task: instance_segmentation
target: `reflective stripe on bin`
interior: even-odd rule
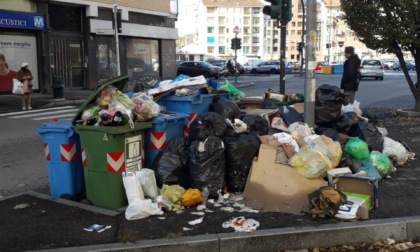
[[[86,149],[82,148],[82,154],[81,152],[82,156],[82,160],[83,166],[85,169],[87,165],[86,159],[86,155],[85,150]]]
[[[51,159],[49,147],[49,145],[45,143],[44,144],[45,157],[47,161],[50,161]]]
[[[151,132],[151,149],[154,150],[162,150],[166,145],[166,132]]]
[[[61,161],[68,162],[76,160],[76,147],[75,143],[72,143],[68,144],[61,144],[60,147]]]
[[[189,119],[188,124],[184,126],[184,135],[187,136],[189,135],[190,127],[190,125],[194,120],[197,116],[197,114],[195,113],[190,113],[189,115]]]
[[[112,153],[107,153],[107,168],[108,172],[121,172],[125,170],[125,165],[124,152],[116,152]]]

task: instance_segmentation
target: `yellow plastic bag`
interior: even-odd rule
[[[187,207],[191,207],[199,204],[203,202],[203,198],[201,192],[197,189],[189,189],[181,196],[180,200],[180,204],[183,206]]]
[[[171,185],[171,186],[164,184],[162,187],[161,192],[160,190],[161,194],[162,195],[168,198],[174,204],[178,204],[181,197],[184,194],[185,190],[184,188],[178,185]]]
[[[295,168],[300,175],[309,178],[319,178],[325,176],[326,172],[332,169],[332,164],[330,160],[323,154],[319,151],[313,149],[305,145],[300,151],[289,160],[289,164]]]
[[[336,168],[339,164],[341,160],[343,152],[341,147],[339,143],[334,141],[330,138],[323,135],[319,137],[308,143],[308,147],[309,147],[314,150],[316,150],[320,152],[330,160],[333,168]]]

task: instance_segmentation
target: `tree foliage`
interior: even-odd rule
[[[414,59],[417,67],[417,76],[420,77],[420,0],[341,0],[341,7],[345,14],[343,18],[354,33],[356,37],[368,47],[383,53],[394,53],[399,60],[410,88],[416,100],[416,110],[420,110],[420,84],[414,84],[407,70],[403,52],[406,51],[410,52]]]

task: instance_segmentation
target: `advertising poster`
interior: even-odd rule
[[[0,35],[0,53],[4,55],[6,60],[7,65],[10,70],[17,72],[21,67],[22,63],[26,62],[29,64],[29,68],[33,75],[32,86],[33,84],[33,90],[39,90],[38,76],[37,55],[37,51],[36,40],[35,36],[27,36],[5,35]],[[0,92],[12,91],[13,84],[7,82],[10,82],[8,78],[3,78],[0,74]]]

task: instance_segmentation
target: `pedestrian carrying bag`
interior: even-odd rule
[[[13,88],[12,93],[15,94],[22,95],[24,94],[24,90],[23,88],[24,84],[17,79],[13,79]]]

